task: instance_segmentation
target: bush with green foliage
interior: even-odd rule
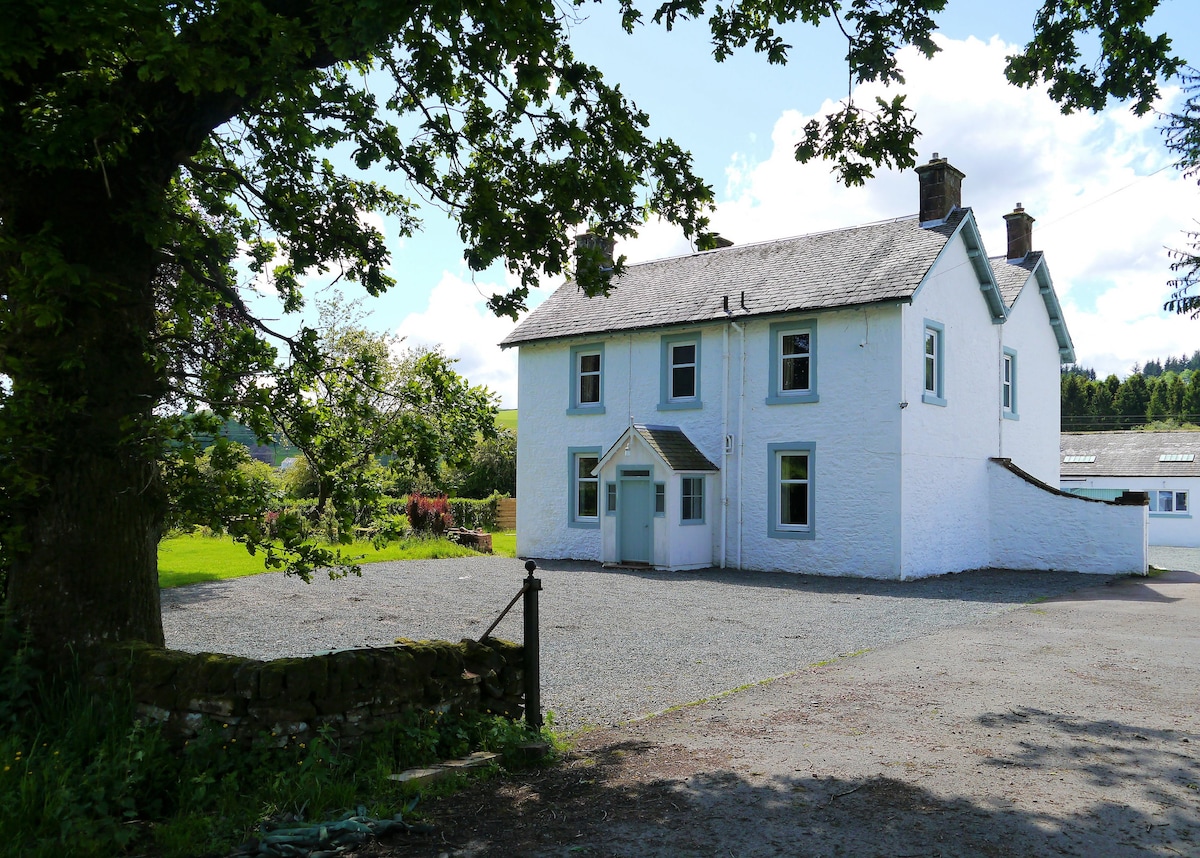
[[[495,531],[498,527],[498,502],[504,495],[494,493],[485,499],[461,498],[452,498],[448,501],[453,520],[458,526],[476,530]]]
[[[516,492],[516,434],[501,428],[495,438],[480,440],[475,446],[467,463],[451,473],[451,481],[458,497],[482,499],[494,494],[513,496]]]

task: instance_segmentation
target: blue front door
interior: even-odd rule
[[[653,511],[652,484],[648,478],[631,478],[622,476],[619,481],[618,516],[618,548],[619,562],[628,563],[650,564],[652,560],[652,533]]]

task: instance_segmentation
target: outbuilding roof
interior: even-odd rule
[[[723,248],[628,266],[624,274],[614,281],[609,297],[588,298],[572,280],[565,283],[518,325],[501,344],[506,347],[543,340],[630,330],[675,326],[742,317],[806,311],[911,299],[950,238],[967,222],[972,235],[978,235],[967,207],[954,210],[942,224],[923,228],[915,216],[791,238]],[[985,264],[980,275],[995,283]],[[1004,307],[992,308],[1003,317]]]
[[[1090,433],[1062,433],[1060,443],[1062,459],[1061,477],[1200,477],[1200,431],[1118,431]]]

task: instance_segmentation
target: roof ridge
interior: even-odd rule
[[[711,254],[732,252],[743,249],[759,247],[767,245],[823,236],[881,225],[897,223],[918,219],[918,214],[912,214],[879,219],[849,226],[796,234],[742,243],[735,243],[725,247],[714,248],[707,250],[657,257],[629,264],[626,269],[657,263],[684,259]],[[965,210],[970,207],[965,207],[959,210]]]

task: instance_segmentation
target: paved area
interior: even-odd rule
[[[545,586],[540,598],[544,705],[564,728],[615,724],[833,659],[991,617],[1095,582],[1097,578],[1078,574],[982,571],[907,582],[713,570],[691,573],[609,571],[587,563],[547,562],[538,573]],[[480,636],[517,591],[524,573],[520,560],[480,557],[465,559],[372,564],[363,568],[363,577],[334,581],[318,577],[310,584],[275,573],[163,591],[163,618],[167,645],[190,651],[220,651],[266,659],[345,647],[386,645],[398,637],[457,639]],[[520,605],[495,630],[498,637],[522,639]]]
[[[436,833],[402,838],[372,849],[372,856],[796,856],[997,856],[1198,856],[1200,843],[1200,573],[1179,570],[1157,577],[1108,581],[882,646],[705,703],[637,722],[583,734],[562,766],[481,784],[425,807]],[[1157,552],[1161,565],[1200,567],[1181,553],[1170,559]]]

